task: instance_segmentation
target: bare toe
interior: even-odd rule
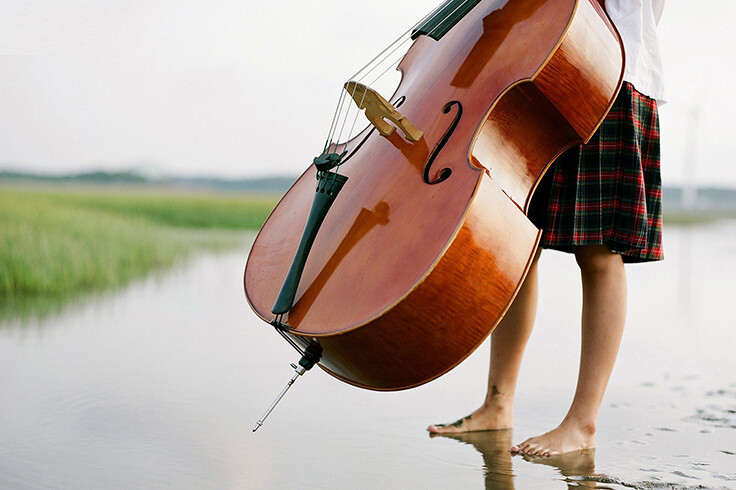
[[[431,425],[426,429],[432,434],[456,434],[460,433],[467,432],[472,429],[465,427],[465,424],[471,420],[471,415],[469,415],[456,421],[452,423],[446,424],[437,424]]]
[[[587,430],[583,427],[577,426],[570,424],[562,424],[559,427],[540,436],[533,437],[528,439],[517,446],[512,446],[511,451],[522,455],[537,456],[553,456],[573,451],[577,451],[594,447],[595,441],[594,434],[594,430]]]

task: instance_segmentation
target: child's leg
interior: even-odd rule
[[[612,253],[606,246],[586,246],[575,248],[575,256],[580,267],[583,289],[582,336],[580,367],[577,387],[573,402],[563,422],[555,429],[543,435],[531,438],[512,448],[512,451],[527,454],[548,455],[562,453],[594,446],[597,415],[616,359],[622,336],[625,322],[627,289],[625,269],[620,255]]]
[[[541,249],[537,252],[530,270],[517,296],[504,317],[492,334],[488,384],[488,390],[483,405],[470,415],[451,424],[432,425],[427,428],[431,433],[446,434],[483,430],[511,428],[513,424],[513,405],[515,388],[524,350],[534,324],[537,302],[537,264]]]

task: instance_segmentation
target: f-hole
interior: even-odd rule
[[[443,114],[449,114],[454,106],[458,107],[454,119],[441,139],[437,144],[428,158],[423,171],[423,181],[428,184],[434,185],[442,182],[448,179],[453,171],[449,168],[444,168],[438,172],[434,179],[430,179],[430,170],[435,160],[454,132],[462,116],[463,109],[462,104],[458,101],[452,101],[443,106]]]

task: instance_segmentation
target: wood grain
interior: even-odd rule
[[[541,175],[558,154],[591,134],[615,98],[623,67],[622,52],[614,31],[589,0],[483,0],[438,41],[420,35],[401,61],[402,80],[391,102],[405,96],[400,112],[424,133],[416,142],[408,141],[395,131],[384,137],[370,129],[338,148],[349,152],[340,172],[349,177],[318,233],[297,292],[295,305],[282,319],[292,327],[291,335],[301,342],[319,342],[325,351],[321,366],[341,380],[370,389],[393,390],[419,385],[447,372],[475,349],[502,317],[524,279],[540,235],[523,214]],[[272,318],[271,307],[286,274],[304,226],[314,191],[316,169],[310,166],[287,193],[261,229],[248,258],[244,278],[246,296],[255,313],[268,323]],[[444,168],[451,172],[449,178],[433,186],[424,182],[424,167],[459,112],[442,112],[449,102],[463,114],[430,170],[430,181]]]

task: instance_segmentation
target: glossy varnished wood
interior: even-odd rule
[[[579,1],[575,16],[570,24],[561,44],[534,79],[534,83],[585,141],[591,137],[604,118],[613,103],[612,95],[617,93],[622,83],[624,60],[623,44],[613,24],[603,22],[604,12],[596,1]]]
[[[601,38],[613,38],[611,29],[587,0],[484,0],[438,41],[422,36],[413,44],[400,65],[403,78],[391,102],[405,96],[400,112],[424,133],[418,142],[407,141],[397,130],[384,138],[375,131],[361,135],[345,145],[349,156],[339,172],[350,177],[323,223],[308,259],[293,308],[283,317],[299,342],[318,341],[325,351],[321,366],[344,381],[372,389],[401,389],[421,384],[446,372],[468,355],[484,339],[505,312],[524,279],[540,234],[526,219],[523,209],[545,167],[566,147],[588,137],[612,102],[620,80],[621,58],[598,62],[601,68],[579,67],[576,63],[588,63]],[[254,311],[266,321],[272,320],[271,307],[285,277],[305,223],[314,191],[316,170],[311,166],[287,193],[266,222],[251,250],[244,278],[247,298]],[[460,104],[463,111],[455,130],[430,170],[431,181],[441,169],[451,169],[451,176],[435,186],[424,183],[423,172],[428,158],[459,113]],[[553,79],[561,77],[568,89],[558,89]],[[460,102],[444,114],[443,109],[451,101]],[[579,109],[567,109],[569,102],[580,105]]]
[[[519,278],[525,276],[531,263],[529,252],[535,250],[541,234],[508,199],[488,176],[484,175],[461,229],[430,274],[403,299],[401,304],[375,319],[368,326],[351,330],[341,335],[320,337],[319,341],[330,355],[321,365],[333,374],[347,382],[372,389],[389,390],[409,388],[438,377],[465,359],[485,338],[506,311],[519,286]]]
[[[520,207],[526,209],[525,205],[536,183],[546,168],[562,150],[580,141],[580,137],[550,101],[544,96],[533,82],[525,81],[511,87],[498,102],[482,127],[472,151],[472,157],[489,165],[489,173],[508,196]]]

